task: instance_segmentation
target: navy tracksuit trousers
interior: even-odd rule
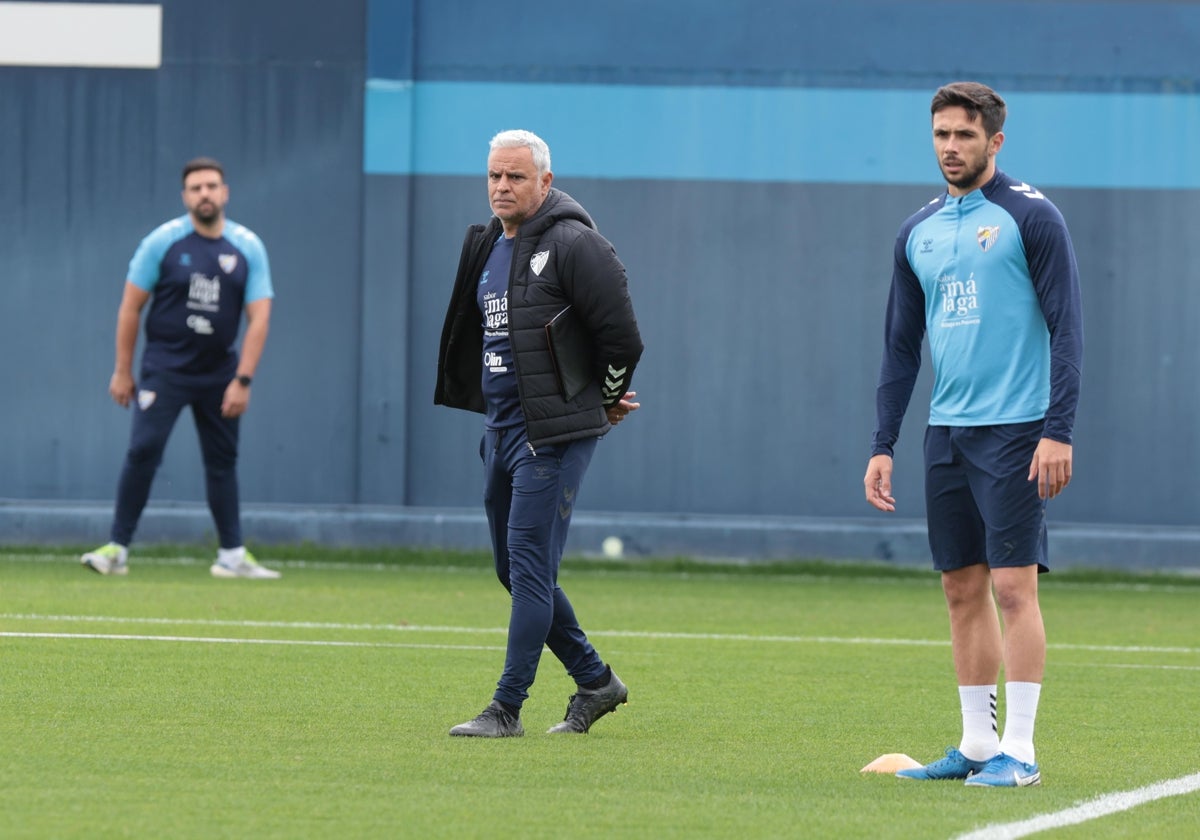
[[[486,430],[481,447],[485,471],[485,507],[492,539],[497,577],[512,596],[505,667],[493,698],[519,708],[523,703],[534,680],[543,646],[548,646],[578,685],[602,678],[606,667],[579,625],[572,606],[557,580],[571,516],[582,480],[598,442],[594,437],[531,450],[523,425],[498,430]]]
[[[226,384],[196,386],[181,384],[177,378],[152,374],[142,378],[134,405],[130,442],[119,481],[110,540],[121,545],[129,546],[149,496],[152,484],[174,425],[184,407],[191,407],[200,443],[206,480],[206,498],[217,529],[220,548],[236,548],[242,545],[237,474],[239,419],[222,417],[220,410]]]

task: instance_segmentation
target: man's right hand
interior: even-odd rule
[[[885,454],[872,456],[869,462],[864,480],[865,493],[867,502],[879,510],[887,512],[895,512],[895,500],[892,494],[892,481],[893,459]]]
[[[610,425],[615,426],[620,422],[631,412],[636,410],[640,407],[640,403],[634,401],[637,391],[630,391],[625,393],[619,401],[615,404],[606,408],[606,414]]]
[[[115,372],[110,380],[109,393],[113,400],[122,407],[128,407],[133,400],[136,392],[135,382],[131,374]]]

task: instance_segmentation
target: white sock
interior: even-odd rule
[[[118,563],[123,563],[127,561],[128,553],[128,547],[115,543],[109,543],[119,549],[119,558]]]
[[[997,734],[996,713],[997,685],[984,685],[982,686],[959,686],[963,728],[963,736],[958,750],[967,758],[974,761],[987,761],[999,751],[999,739]]]
[[[245,552],[244,546],[231,549],[219,548],[218,553],[218,563],[232,567],[236,566],[244,560]]]
[[[1025,763],[1032,764],[1035,760],[1033,737],[1037,708],[1040,697],[1041,684],[1028,682],[1006,682],[1006,716],[1004,733],[1000,745],[1000,751]]]

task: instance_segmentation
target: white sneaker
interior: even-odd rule
[[[223,561],[219,559],[210,568],[211,575],[218,578],[276,579],[281,578],[281,573],[261,566],[250,552],[244,550],[239,557]]]
[[[128,553],[127,548],[113,543],[109,543],[82,555],[80,564],[102,575],[126,575],[128,571],[127,561]]]

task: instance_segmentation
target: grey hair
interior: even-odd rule
[[[551,157],[548,145],[539,137],[530,131],[517,129],[501,131],[490,140],[490,150],[525,147],[530,150],[535,167],[539,176],[551,171]]]

